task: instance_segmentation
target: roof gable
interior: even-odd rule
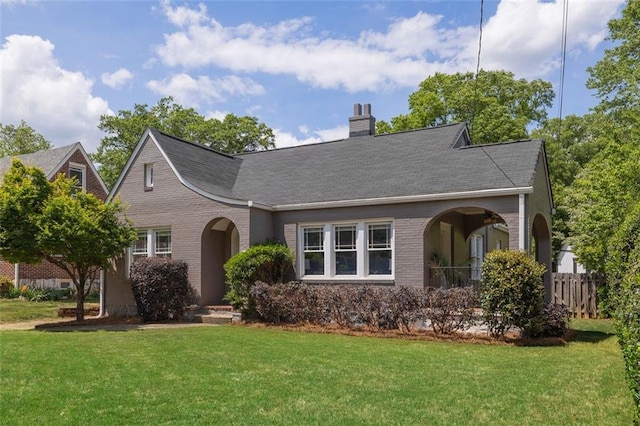
[[[24,165],[33,166],[41,168],[49,180],[53,179],[56,175],[65,165],[76,152],[80,152],[84,160],[84,162],[95,176],[105,193],[108,193],[106,186],[84,148],[79,141],[73,144],[48,150],[39,151],[34,153],[0,158],[0,178],[11,168],[13,159],[18,158]]]

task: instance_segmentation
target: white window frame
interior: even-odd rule
[[[300,267],[298,269],[298,278],[307,280],[360,281],[364,280],[371,281],[387,281],[395,279],[395,224],[393,219],[386,218],[352,221],[333,221],[329,223],[322,223],[314,222],[298,224],[298,233],[297,256]],[[369,266],[368,233],[369,225],[390,224],[391,274],[386,275],[378,274],[368,274]],[[336,268],[335,229],[342,226],[356,226],[356,245],[357,273],[353,275],[336,275]],[[304,230],[310,228],[322,228],[324,233],[323,249],[324,253],[324,275],[310,275],[304,273],[305,269]]]
[[[134,252],[134,246],[135,242],[127,249],[127,263],[126,274],[129,278],[129,270],[134,260],[134,255],[149,257],[165,257],[172,258],[172,231],[170,227],[160,227],[156,228],[140,228],[135,230],[141,235],[146,234],[146,252]],[[158,252],[156,249],[156,238],[159,233],[165,233],[169,232],[170,242],[169,249]]]
[[[145,164],[144,165],[144,186],[146,190],[152,190],[154,185],[154,163],[147,163]]]
[[[72,170],[76,172],[80,172],[81,174],[81,178],[79,182],[78,182],[81,189],[84,191],[86,190],[86,165],[70,162],[68,164],[68,170],[67,175],[70,179]]]

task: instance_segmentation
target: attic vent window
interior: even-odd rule
[[[86,189],[86,166],[79,164],[73,163],[69,163],[68,172],[68,177],[75,180],[75,189],[80,191]]]
[[[153,188],[154,181],[153,176],[153,163],[148,163],[144,165],[144,182],[145,190],[152,190]]]

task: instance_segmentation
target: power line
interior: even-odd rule
[[[560,141],[562,124],[563,112],[564,84],[565,79],[566,57],[567,36],[568,30],[568,0],[564,0],[563,7],[562,27],[561,68],[561,75],[559,87],[559,109],[558,113],[559,121],[558,133],[557,137],[559,143]]]
[[[478,79],[480,68],[481,50],[482,46],[483,24],[483,18],[484,0],[480,0],[480,11],[479,34],[478,47],[477,62],[475,78],[474,85],[474,99],[471,114],[470,131],[470,135],[473,142],[473,136],[475,117],[477,105],[478,97]]]

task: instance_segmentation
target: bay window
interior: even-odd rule
[[[299,245],[298,256],[301,267],[299,273],[301,278],[336,279],[393,279],[393,221],[381,221],[371,222],[312,224],[299,226]]]

